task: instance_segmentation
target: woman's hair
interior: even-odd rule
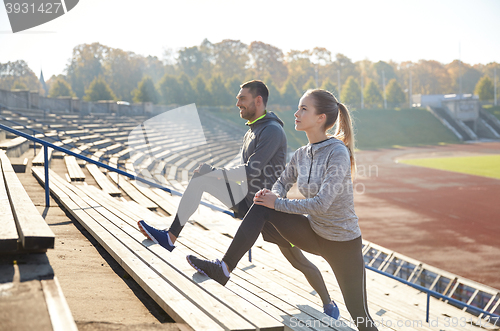
[[[351,117],[349,111],[345,105],[339,102],[331,92],[321,89],[313,89],[306,91],[305,96],[312,96],[314,101],[314,105],[318,114],[326,114],[325,128],[324,126],[325,131],[330,130],[335,124],[340,114],[339,124],[338,122],[337,128],[333,136],[334,137],[342,141],[348,149],[350,153],[351,172],[354,177],[356,169],[356,164],[354,155],[355,141]]]

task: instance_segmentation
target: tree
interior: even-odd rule
[[[284,84],[281,91],[281,96],[282,104],[287,105],[291,105],[293,106],[298,104],[298,101],[300,97],[298,92],[295,86],[291,80],[290,77]]]
[[[230,104],[229,100],[230,98],[229,93],[226,88],[220,76],[216,76],[212,77],[208,84],[209,86],[209,90],[211,94],[212,104],[214,106],[225,106]]]
[[[372,78],[376,79],[378,86],[383,86],[383,78],[385,75],[385,80],[386,84],[392,79],[396,79],[396,74],[394,68],[388,63],[383,61],[379,61],[379,62],[373,64],[374,77]]]
[[[269,92],[268,104],[274,105],[278,105],[282,104],[282,100],[281,95],[279,91],[273,81],[271,77],[272,76],[267,76],[264,80],[264,82],[268,88]]]
[[[381,104],[382,104],[383,98],[379,87],[375,81],[374,80],[370,80],[368,84],[365,87],[363,92],[364,100],[365,104],[370,108],[380,108]]]
[[[196,45],[192,47],[186,47],[180,50],[178,54],[177,63],[180,70],[186,74],[191,78],[195,77],[202,72],[202,71],[210,66],[209,60],[210,54],[201,51]]]
[[[460,89],[463,93],[473,93],[474,89],[482,75],[481,71],[477,69],[466,63],[462,62],[458,60],[454,60],[454,61],[446,65],[445,67],[450,77],[451,83],[451,88],[456,94],[460,93]],[[461,90],[460,88],[460,80],[461,81]]]
[[[306,83],[309,78],[310,77],[315,75],[314,65],[310,62],[310,51],[308,50],[302,51],[292,50],[286,54],[286,63],[289,72],[288,77],[294,84],[296,86],[303,87]]]
[[[27,87],[23,82],[16,80],[11,88],[11,90],[25,90],[29,89]]]
[[[152,102],[153,104],[157,104],[159,100],[159,95],[154,85],[152,78],[146,75],[139,83],[137,88],[133,92],[133,101],[139,103],[148,102]]]
[[[245,68],[249,60],[248,51],[248,46],[238,40],[231,40],[227,39],[213,45],[213,54],[215,62],[214,72],[224,78],[228,79],[234,77],[234,76],[243,77],[245,72]]]
[[[81,44],[73,48],[73,52],[71,60],[66,69],[68,80],[73,90],[79,98],[82,98],[85,93],[85,91],[93,80],[100,75],[105,74],[102,66],[102,62],[109,52],[110,48],[99,43],[93,43],[91,44]]]
[[[329,91],[338,99],[339,99],[339,96],[338,91],[336,87],[331,81],[329,78],[326,78],[323,82],[321,86],[321,90],[322,89]]]
[[[94,79],[90,84],[88,89],[85,91],[85,95],[83,99],[86,101],[113,100],[117,100],[115,95],[109,86],[104,80],[104,79],[99,76]]]
[[[9,90],[17,83],[24,89],[35,90],[41,90],[42,87],[38,79],[34,73],[29,67],[27,63],[23,60],[19,60],[14,62],[0,63],[0,89],[4,89]]]
[[[480,101],[485,101],[494,99],[494,86],[492,81],[489,77],[485,75],[480,79],[475,88],[475,94],[479,96]]]
[[[176,77],[168,74],[164,74],[166,75],[160,80],[159,85],[159,90],[163,104],[167,105],[174,104],[181,104],[182,100],[182,94],[181,87]]]
[[[141,80],[143,76],[142,69],[144,66],[144,58],[132,52],[127,52],[120,49],[109,48],[108,54],[107,55],[102,62],[103,69],[105,78],[116,95],[119,100],[132,101],[132,92]]]
[[[197,102],[196,101],[196,97],[193,89],[188,77],[185,73],[182,73],[178,78],[179,86],[180,88],[179,103],[185,105],[189,104]]]
[[[316,82],[314,78],[311,76],[307,82],[303,85],[302,89],[304,92],[310,89],[314,89],[317,88]]]
[[[403,91],[400,85],[397,81],[396,79],[391,79],[388,84],[386,88],[386,96],[387,102],[390,107],[397,107],[404,103],[406,99],[405,93]]]
[[[204,79],[201,75],[201,74],[196,77],[192,83],[193,88],[196,98],[196,104],[200,106],[204,106],[211,105],[212,103],[212,99],[211,95],[206,86],[206,84]]]
[[[236,97],[239,92],[241,83],[241,80],[237,77],[235,76],[226,82],[225,86],[229,94],[233,98],[233,102],[236,103]]]
[[[49,92],[48,97],[53,98],[66,96],[75,97],[75,95],[71,88],[70,84],[63,79],[59,78],[58,77],[51,85]]]
[[[283,62],[284,56],[282,50],[271,45],[258,41],[254,41],[249,46],[248,50],[250,57],[252,74],[257,79],[261,79],[264,77],[270,76],[275,83],[282,84],[288,75],[288,70]]]
[[[411,68],[412,74],[412,84],[413,94],[443,94],[452,93],[451,80],[448,72],[442,63],[432,60],[429,61],[425,60],[421,60]]]
[[[360,87],[358,83],[353,76],[350,76],[342,87],[341,92],[341,98],[340,102],[348,105],[353,108],[355,108],[359,106],[361,102],[360,92],[361,93]]]

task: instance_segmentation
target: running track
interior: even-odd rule
[[[495,288],[500,289],[500,180],[489,178],[412,166],[394,162],[401,158],[459,156],[466,156],[490,154],[500,154],[500,142],[480,143],[369,151],[361,151],[356,154],[359,174],[355,181],[356,188],[359,193],[355,193],[355,205],[364,239],[434,266]]]

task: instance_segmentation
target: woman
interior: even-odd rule
[[[271,190],[263,189],[256,193],[253,204],[245,216],[229,248],[222,260],[210,261],[198,259],[194,256],[187,257],[189,263],[196,269],[224,285],[229,278],[231,272],[248,249],[252,247],[265,224],[272,224],[287,241],[303,250],[323,257],[333,269],[348,309],[359,330],[378,330],[368,312],[366,296],[365,268],[362,252],[362,238],[354,208],[351,174],[355,170],[354,147],[354,135],[348,109],[326,90],[307,90],[299,102],[299,108],[295,114],[295,129],[306,133],[309,144],[298,149],[282,174]],[[295,181],[306,199],[287,199],[286,194]],[[334,137],[326,132],[333,127],[338,118],[339,122]]]

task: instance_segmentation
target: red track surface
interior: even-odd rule
[[[373,151],[362,151],[356,154],[360,176],[355,181],[356,188],[359,193],[355,194],[355,205],[364,239],[370,241],[428,264],[496,288],[500,290],[500,180],[489,178],[412,166],[394,162],[402,158],[500,154],[500,142],[483,143],[400,149],[389,149]]]

